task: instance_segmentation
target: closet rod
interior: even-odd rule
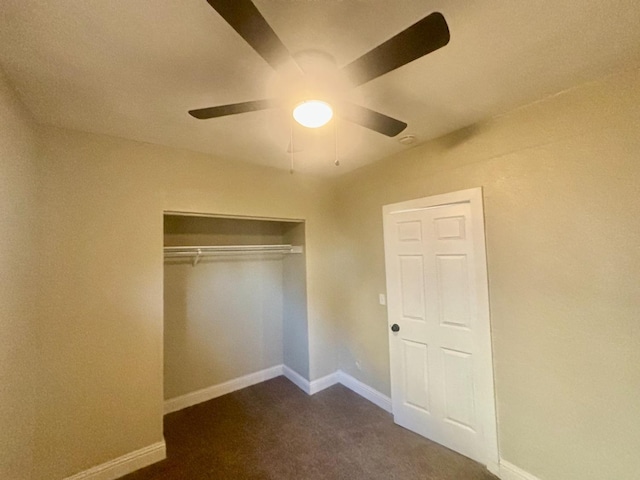
[[[276,253],[280,254],[297,253],[302,253],[302,247],[289,245],[235,245],[231,246],[182,246],[164,247],[164,254],[165,258],[189,257],[193,257],[193,266],[197,264],[201,257],[206,256],[240,253]]]
[[[300,253],[300,247],[295,247],[286,243],[286,245],[247,245],[215,246],[180,246],[164,247],[165,256],[189,256],[198,254],[202,255],[222,253],[261,253],[265,252],[270,253]]]

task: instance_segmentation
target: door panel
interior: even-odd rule
[[[483,223],[473,221],[470,201],[419,207],[414,200],[409,206],[398,204],[385,207],[384,214],[385,244],[389,325],[399,324],[399,332],[389,332],[393,413],[396,423],[403,426],[485,464],[491,463],[486,453],[492,449],[491,425],[482,427],[481,419],[495,418],[488,313],[479,315],[488,304],[479,294],[487,292],[477,282],[483,278],[477,271],[479,264],[486,284],[486,265],[477,263],[479,257],[484,263],[484,250],[478,258],[474,236],[484,236],[483,229],[473,230]]]
[[[475,410],[474,399],[472,354],[446,348],[441,349],[443,361],[445,392],[445,420],[470,429],[475,432]]]
[[[408,255],[399,255],[400,269],[400,276],[402,299],[402,312],[404,318],[424,321],[425,316],[424,307],[425,306],[424,297],[424,287],[423,276],[424,268],[422,256]]]
[[[421,233],[421,221],[409,221],[407,222],[400,222],[397,224],[398,236],[398,240],[403,242],[414,241],[421,241],[422,238]]]
[[[404,403],[429,413],[428,380],[429,373],[428,364],[427,345],[406,340],[403,340],[404,392]]]
[[[436,237],[438,240],[455,239],[465,239],[465,217],[461,216],[455,216],[453,217],[439,217],[434,220],[436,231]]]
[[[444,326],[453,326],[469,328],[470,324],[469,311],[469,296],[467,262],[467,255],[436,255],[436,287],[438,295],[440,324]]]

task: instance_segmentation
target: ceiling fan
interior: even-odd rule
[[[293,115],[297,122],[312,128],[319,127],[331,120],[334,111],[341,118],[390,137],[396,136],[407,127],[406,123],[370,109],[345,100],[334,87],[342,82],[347,89],[359,86],[413,61],[446,45],[450,38],[449,30],[443,15],[437,12],[432,13],[342,68],[314,68],[305,63],[303,57],[291,54],[258,10],[251,0],[207,0],[220,16],[278,73],[295,71],[295,81],[288,83],[287,97],[257,100],[191,110],[189,114],[198,119],[207,119],[285,106],[293,108]]]

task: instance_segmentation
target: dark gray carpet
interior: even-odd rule
[[[309,397],[282,376],[166,416],[164,421],[165,437],[167,444],[167,459],[122,478],[128,480],[275,479],[351,479],[496,480],[485,468],[471,460],[395,425],[390,415],[340,384]]]

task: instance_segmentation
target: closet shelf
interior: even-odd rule
[[[164,247],[164,254],[165,258],[194,257],[194,265],[197,264],[200,258],[206,256],[223,255],[240,254],[263,253],[281,254],[302,253],[302,246],[282,245],[236,245],[228,246],[224,245],[212,246],[176,246]]]

